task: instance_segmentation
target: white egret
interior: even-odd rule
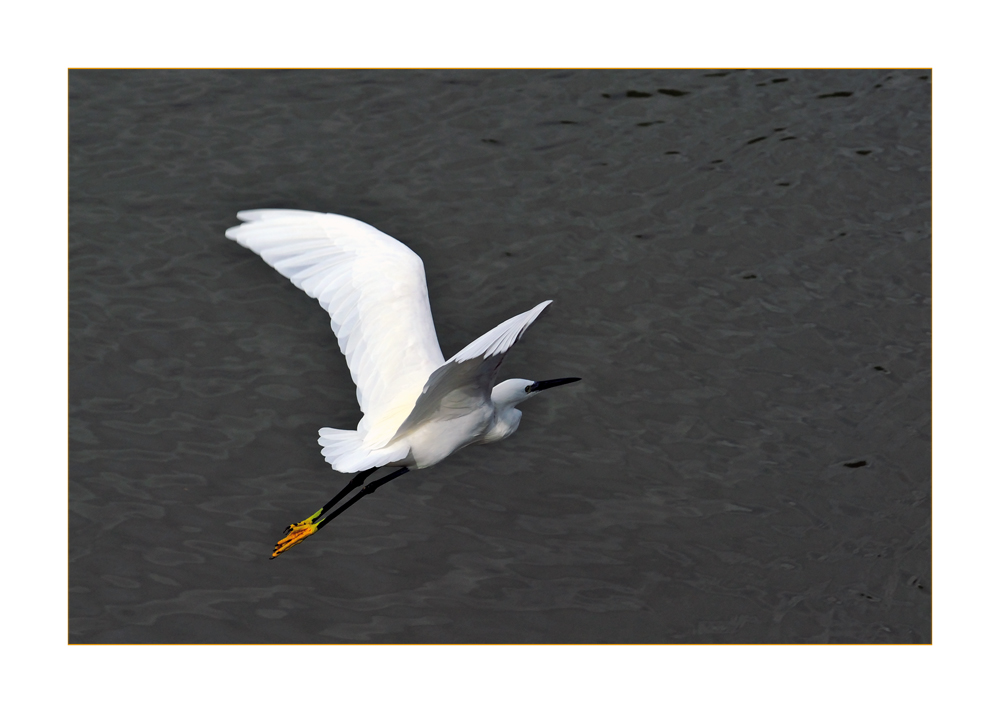
[[[516,406],[545,389],[580,380],[568,378],[540,381],[512,379],[496,384],[497,372],[506,353],[551,301],[546,301],[500,324],[445,361],[434,329],[422,261],[412,250],[371,226],[346,216],[295,210],[262,209],[238,212],[242,224],[228,229],[225,236],[250,249],[322,305],[331,315],[331,326],[349,366],[363,416],[356,430],[320,429],[318,441],[326,460],[335,471],[358,474],[327,504],[311,516],[286,528],[286,536],[276,544],[271,559],[313,534],[361,498],[412,468],[427,468],[467,445],[503,440],[516,432],[522,415]],[[365,485],[365,479],[383,465],[400,469]],[[348,492],[360,487],[359,493],[321,520]]]

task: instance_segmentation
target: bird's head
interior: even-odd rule
[[[512,407],[534,396],[541,391],[557,386],[575,382],[581,378],[571,377],[542,381],[532,381],[524,379],[510,379],[497,384],[492,391],[492,399],[497,409],[501,410]]]

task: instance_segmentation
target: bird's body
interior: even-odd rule
[[[347,360],[364,416],[355,430],[319,429],[322,453],[333,469],[344,473],[364,472],[364,476],[383,466],[427,468],[468,444],[501,440],[516,432],[522,413],[514,407],[541,390],[578,379],[558,379],[541,383],[517,378],[496,384],[497,372],[505,354],[551,301],[546,301],[492,329],[445,362],[438,343],[431,314],[422,261],[409,248],[371,226],[346,216],[291,210],[254,210],[237,213],[243,224],[226,230],[226,236],[255,252],[328,310],[340,348]],[[309,523],[315,533],[316,515],[293,528]]]

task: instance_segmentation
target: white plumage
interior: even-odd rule
[[[335,470],[350,473],[388,465],[428,467],[466,444],[504,439],[515,431],[522,415],[514,406],[543,389],[577,379],[538,382],[516,379],[494,386],[503,356],[551,301],[544,302],[494,328],[445,361],[433,325],[422,261],[411,249],[369,225],[345,216],[294,210],[250,210],[237,213],[243,224],[226,230],[226,236],[255,252],[330,312],[332,328],[351,371],[363,417],[355,430],[319,429],[322,454]]]

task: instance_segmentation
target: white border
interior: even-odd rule
[[[935,16],[913,2],[843,2],[835,4],[717,2],[655,8],[648,2],[509,2],[474,7],[470,2],[308,3],[178,1],[160,5],[99,2],[5,9],[3,144],[6,276],[3,285],[5,408],[5,496],[0,505],[7,528],[6,586],[8,699],[79,703],[115,710],[131,705],[157,710],[219,706],[260,710],[313,705],[491,710],[528,709],[747,708],[832,710],[981,708],[971,702],[991,699],[987,649],[998,631],[992,612],[997,580],[993,553],[997,468],[991,445],[996,426],[996,315],[997,229],[984,213],[996,202],[996,108],[992,27],[978,3],[951,2]],[[934,646],[926,647],[72,647],[66,646],[66,68],[72,66],[359,66],[802,67],[934,67]]]

